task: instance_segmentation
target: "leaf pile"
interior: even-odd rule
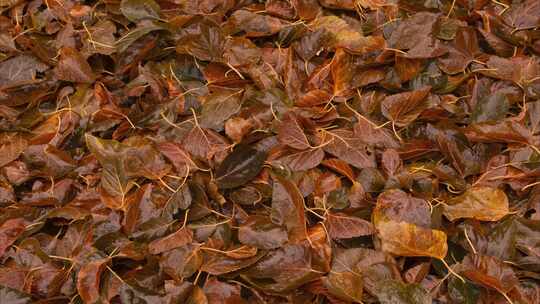
[[[208,303],[212,304],[345,303],[421,304],[438,303],[503,303],[540,304],[540,2],[536,0],[440,0],[434,1],[366,0],[2,0],[0,6],[0,303]]]

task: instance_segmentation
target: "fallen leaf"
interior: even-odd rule
[[[225,189],[238,187],[246,183],[255,177],[259,173],[266,158],[266,153],[252,148],[245,145],[240,145],[230,154],[225,158],[216,171],[215,181],[219,187]]]
[[[509,203],[506,194],[501,190],[489,187],[472,187],[461,195],[451,199],[444,206],[443,213],[451,222],[461,218],[472,218],[483,221],[498,221],[509,213]]]
[[[382,250],[400,256],[419,257],[423,256],[441,259],[445,258],[448,250],[447,237],[443,231],[424,228],[407,222],[398,222],[390,220],[380,223],[376,225],[377,230],[382,242]]]

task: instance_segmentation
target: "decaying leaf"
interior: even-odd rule
[[[109,261],[109,259],[102,259],[93,261],[83,266],[79,272],[77,278],[77,289],[82,300],[88,303],[93,303],[97,302],[100,298],[100,292],[101,276],[103,272],[106,268],[106,265]]]
[[[448,204],[444,204],[444,215],[451,221],[462,218],[472,218],[483,221],[498,221],[509,213],[509,202],[505,193],[501,190],[489,187],[472,187],[463,194],[448,201]]]
[[[288,233],[290,242],[298,242],[304,240],[307,234],[306,227],[304,209],[304,199],[297,186],[292,182],[276,175],[274,182],[272,198],[272,219],[276,224],[286,226]]]
[[[11,219],[4,222],[0,227],[0,257],[2,257],[7,249],[13,244],[22,232],[24,232],[25,224],[24,220],[20,219]]]
[[[26,148],[28,144],[26,139],[18,134],[4,133],[0,135],[0,167],[4,166],[13,161],[17,159]]]
[[[219,187],[224,189],[237,187],[246,183],[255,177],[259,173],[266,158],[266,153],[247,146],[239,146],[230,154],[226,157],[216,171],[216,175],[215,180]]]
[[[321,304],[374,303],[395,304],[459,303],[468,304],[540,304],[540,2],[536,0],[505,1],[289,0],[168,0],[44,1],[0,0],[0,303],[134,303],[241,304],[314,303]]]
[[[354,216],[350,216],[346,214],[340,213],[330,214],[326,215],[326,220],[325,224],[327,227],[328,232],[331,238],[337,239],[350,238],[368,235],[372,234],[374,230],[370,222]]]
[[[445,258],[448,250],[447,237],[443,231],[425,228],[406,222],[398,222],[390,220],[379,224],[376,227],[382,242],[382,249],[393,254],[403,256],[426,256],[441,259]]]
[[[91,135],[86,135],[86,142],[90,151],[92,152],[101,164],[103,168],[101,183],[101,187],[107,200],[106,201],[111,208],[125,208],[127,194],[135,184],[131,181],[135,177],[145,177],[151,179],[158,179],[162,177],[168,169],[162,158],[151,145],[145,145],[146,141],[142,140],[136,140],[130,145],[125,144],[112,140],[106,140],[95,137]]]

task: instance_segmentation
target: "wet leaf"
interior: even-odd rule
[[[498,221],[509,213],[509,203],[506,194],[501,190],[489,187],[472,187],[463,194],[448,201],[448,204],[444,204],[444,215],[451,221],[462,218],[472,218],[483,221]]]
[[[374,230],[370,222],[354,216],[350,216],[346,214],[342,213],[336,213],[334,214],[327,214],[325,224],[327,228],[329,234],[331,238],[336,239],[350,238],[374,234]]]
[[[245,10],[236,10],[231,16],[225,26],[226,31],[233,34],[243,31],[247,37],[259,37],[272,35],[278,32],[284,25],[280,19],[270,16],[256,13]]]
[[[242,91],[231,92],[227,91],[218,92],[208,96],[203,103],[203,107],[201,115],[199,119],[199,123],[201,127],[214,129],[218,131],[222,130],[225,121],[240,110],[241,103]]]
[[[509,103],[508,99],[505,94],[499,92],[495,92],[494,94],[486,97],[480,100],[472,114],[472,120],[476,123],[488,121],[496,121],[505,118],[509,107]]]
[[[214,278],[210,278],[205,284],[203,289],[209,303],[223,303],[221,302],[229,303],[227,302],[243,303],[245,302],[240,294],[241,290],[240,286],[222,282]]]
[[[250,281],[255,283],[259,283],[262,288],[269,291],[278,292],[283,292],[295,289],[319,276],[319,275],[312,270],[311,266],[312,254],[310,250],[307,246],[300,244],[287,244],[280,248],[270,252],[261,259],[258,263],[247,269],[244,277]]]
[[[287,229],[289,237],[289,241],[293,243],[301,241],[305,239],[307,234],[304,210],[304,200],[297,186],[292,182],[276,175],[274,181],[272,196],[272,221],[276,224],[285,226]]]
[[[329,134],[330,138],[330,143],[324,146],[324,150],[329,153],[344,161],[357,168],[375,167],[375,163],[374,156],[370,149],[364,143],[361,138],[356,136],[352,131],[346,130],[334,130]]]
[[[261,251],[257,251],[254,247],[250,247],[255,249],[254,251],[251,250],[246,254],[239,256],[236,253],[234,249],[229,251],[217,252],[209,250],[205,252],[204,263],[200,269],[213,275],[220,275],[233,272],[253,265],[263,257],[265,253]],[[246,249],[241,247],[240,249]]]
[[[131,21],[134,22],[145,19],[159,19],[160,6],[153,0],[122,0],[120,4],[120,10],[125,17]]]
[[[190,54],[201,60],[221,61],[225,39],[225,37],[220,26],[206,17],[201,19],[195,19],[195,21],[180,31],[176,47],[176,51],[181,54]]]
[[[21,135],[15,134],[4,133],[0,135],[0,167],[2,167],[13,161],[17,159],[26,148],[27,146],[27,141]]]
[[[193,238],[193,233],[190,229],[182,228],[171,234],[163,238],[153,241],[148,244],[149,252],[152,254],[158,254],[179,247],[183,246],[192,242]]]
[[[78,83],[92,83],[95,79],[95,75],[91,67],[85,58],[75,49],[69,47],[65,47],[60,50],[60,59],[55,71],[56,74],[59,79],[62,80]]]
[[[372,220],[375,226],[388,220],[399,222],[402,221],[410,223],[427,228],[431,226],[430,206],[426,201],[408,194],[401,190],[394,189],[385,191],[378,196],[377,203],[373,212]]]
[[[184,277],[189,277],[196,273],[203,263],[203,255],[199,247],[191,244],[185,246],[176,248],[166,252],[162,253],[159,263],[165,273],[175,279],[180,279]]]
[[[251,216],[238,230],[238,238],[241,243],[259,248],[260,249],[273,249],[278,248],[284,244],[288,239],[287,231],[283,228],[271,222],[268,217],[258,216]]]
[[[18,219],[11,219],[4,222],[0,227],[0,257],[2,257],[8,248],[16,241],[20,234],[24,232],[25,228],[25,220],[16,218]]]
[[[421,256],[433,257],[439,259],[445,258],[448,250],[447,241],[447,236],[443,231],[424,228],[407,222],[398,222],[390,220],[380,223],[376,225],[377,230],[382,242],[382,250],[400,256],[410,256],[414,257]]]
[[[282,164],[286,166],[290,169],[294,171],[302,171],[311,169],[317,167],[321,162],[324,158],[324,151],[320,148],[315,149],[311,149],[302,151],[294,151],[290,154],[284,156],[273,162],[273,163],[278,164]]]
[[[519,284],[518,280],[512,269],[501,261],[493,257],[476,255],[467,255],[462,263],[462,266],[466,267],[462,272],[466,277],[474,282],[496,290],[500,292],[507,293]]]
[[[343,48],[354,53],[360,53],[368,51],[383,49],[385,44],[383,37],[374,36],[364,37],[362,33],[350,25],[344,20],[336,16],[325,16],[316,19],[313,25],[314,29],[322,29],[330,33],[331,39],[325,41],[325,46],[331,49]]]
[[[384,116],[389,119],[398,126],[406,126],[415,120],[423,110],[427,108],[426,100],[425,100],[429,93],[430,88],[426,88],[411,92],[400,93],[386,97],[382,102],[381,106],[381,110]]]
[[[105,268],[106,270],[106,265],[109,261],[109,259],[102,259],[93,261],[83,266],[79,272],[77,278],[77,290],[82,300],[87,303],[94,303],[99,301],[100,297],[100,289],[101,275]]]
[[[23,304],[32,303],[33,301],[30,295],[24,293],[12,288],[5,286],[0,286],[0,299],[1,299],[6,302],[4,303],[17,304]]]
[[[281,143],[289,146],[296,149],[300,150],[304,150],[311,147],[310,143],[300,123],[297,119],[293,113],[287,113],[281,122],[280,127],[278,133],[278,139]]]
[[[540,270],[540,101],[539,1],[268,0],[264,1],[204,0],[0,1],[0,302],[29,303],[298,303],[538,303]]]
[[[225,158],[216,171],[215,181],[219,187],[224,189],[233,188],[243,185],[254,178],[259,173],[266,158],[266,153],[254,149],[245,145],[240,145],[230,154]]]
[[[86,143],[89,149],[95,156],[103,167],[101,187],[105,192],[104,194],[108,205],[113,208],[124,208],[128,192],[135,184],[130,180],[134,177],[143,176],[152,179],[159,179],[167,170],[167,166],[154,148],[150,145],[142,146],[138,150],[137,145],[145,142],[138,143],[134,142],[135,146],[132,147],[114,140],[105,140],[86,134]]]
[[[394,280],[381,282],[378,297],[380,302],[386,304],[394,303],[421,304],[427,304],[432,303],[432,299],[427,290],[424,289],[421,285],[415,284],[407,284]]]
[[[32,56],[24,55],[20,55],[1,62],[0,65],[0,86],[5,87],[10,87],[32,82],[36,80],[36,75],[38,72],[42,72],[49,68],[48,66]]]

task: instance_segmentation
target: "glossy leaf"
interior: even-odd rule
[[[360,137],[356,137],[354,133],[348,130],[334,130],[329,134],[330,138],[330,143],[324,146],[325,151],[331,154],[357,168],[374,167],[374,156],[371,151],[363,142]]]
[[[220,61],[222,56],[225,38],[221,28],[213,21],[209,19],[204,18],[200,19],[197,19],[191,24],[181,30],[176,48],[176,52],[183,54],[190,54],[201,60],[205,60]]]
[[[218,186],[223,189],[234,188],[242,185],[253,179],[260,171],[266,158],[266,153],[263,152],[244,145],[240,145],[230,154],[226,157],[217,169],[215,179]]]
[[[238,238],[241,243],[259,248],[260,249],[273,249],[278,248],[284,244],[288,239],[287,231],[283,228],[272,223],[268,217],[258,216],[251,216],[238,230]]]
[[[368,235],[373,234],[374,230],[370,222],[354,216],[350,216],[346,214],[340,213],[333,214],[329,214],[326,216],[326,220],[325,224],[327,227],[328,232],[331,238],[336,239],[350,238]]]
[[[505,1],[267,0],[204,0],[4,1],[0,1],[0,211],[0,302],[29,303],[269,303],[466,303],[540,303],[540,242],[540,66],[539,5],[537,0]]]
[[[25,228],[25,224],[24,220],[20,219],[11,219],[4,222],[0,227],[0,257],[2,257],[8,248],[16,241],[20,234],[24,232]]]
[[[495,258],[490,256],[468,255],[461,264],[466,267],[462,272],[466,277],[474,282],[495,290],[501,292],[505,293],[511,290],[519,284],[516,276],[511,268]]]
[[[410,223],[402,222],[398,222],[390,220],[376,225],[377,230],[382,242],[382,249],[393,254],[401,256],[422,256],[433,257],[439,259],[445,258],[448,250],[447,237],[443,231],[424,228]]]
[[[109,197],[108,202],[112,208],[123,208],[125,204],[127,195],[130,190],[134,185],[130,180],[134,177],[143,176],[152,179],[158,179],[165,174],[168,168],[164,161],[154,148],[151,146],[140,145],[146,143],[145,141],[138,142],[134,140],[133,147],[113,140],[105,140],[86,134],[86,142],[89,149],[95,156],[103,167],[101,186],[105,193],[106,197]]]
[[[193,238],[193,233],[190,229],[182,228],[171,234],[161,239],[155,240],[148,244],[149,252],[152,254],[158,254],[179,247],[183,246],[192,242]]]
[[[392,121],[399,126],[406,126],[415,120],[423,110],[427,108],[426,100],[425,100],[429,93],[430,88],[426,88],[411,92],[400,93],[386,97],[382,102],[381,106],[381,110],[384,116]]]
[[[483,221],[498,221],[509,213],[509,203],[506,194],[501,190],[495,188],[485,187],[474,187],[469,189],[463,194],[448,201],[448,204],[444,204],[444,215],[451,221],[452,221],[462,218],[472,218]]]
[[[93,261],[83,266],[79,272],[77,278],[77,290],[81,298],[84,301],[88,303],[93,303],[97,302],[100,298],[100,289],[101,275],[104,270],[109,259],[102,259]]]
[[[297,119],[293,113],[287,113],[281,123],[278,133],[278,140],[283,144],[287,145],[291,147],[299,150],[303,150],[311,147],[310,143],[300,123]]]
[[[33,301],[30,295],[21,292],[15,289],[5,286],[0,286],[0,299],[1,299],[7,303],[19,304],[23,304],[32,303]]]
[[[292,182],[276,175],[274,181],[272,196],[272,221],[277,224],[285,226],[287,229],[289,237],[289,241],[293,243],[301,241],[305,239],[307,234],[304,210],[304,199],[297,186]]]
[[[242,91],[231,92],[226,91],[222,92],[218,92],[208,96],[203,103],[203,107],[201,115],[199,119],[199,123],[202,127],[207,128],[216,129],[217,131],[221,131],[225,121],[240,110],[241,103]]]
[[[279,19],[271,16],[259,14],[245,10],[236,10],[231,16],[225,26],[226,30],[232,34],[234,34],[243,31],[247,37],[259,37],[272,35],[278,32],[283,26],[283,22]]]
[[[38,72],[43,72],[48,69],[47,65],[41,62],[36,57],[25,55],[20,55],[1,62],[0,65],[0,85],[3,87],[8,87],[20,85],[34,81]]]
[[[292,153],[279,158],[279,159],[273,162],[279,165],[281,164],[286,166],[290,169],[294,171],[302,171],[311,169],[317,167],[321,162],[324,158],[325,155],[323,150],[320,148],[315,149],[310,149],[302,151],[293,151]]]
[[[388,220],[399,222],[402,221],[410,223],[427,228],[431,226],[430,206],[424,199],[416,198],[400,190],[395,189],[386,191],[379,195],[373,214],[373,222],[376,226]]]

